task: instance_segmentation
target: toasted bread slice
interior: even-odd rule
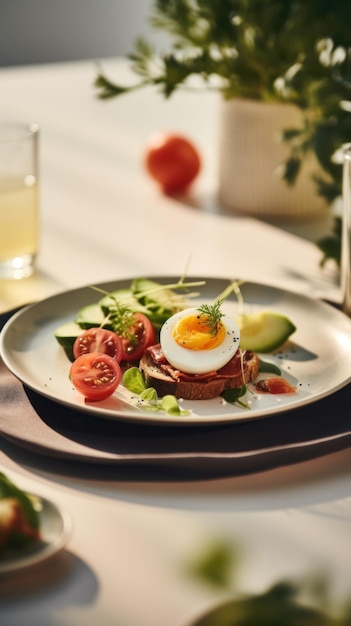
[[[199,375],[188,375],[175,369],[165,360],[157,361],[153,358],[152,351],[147,351],[143,356],[139,364],[147,385],[155,388],[160,397],[169,394],[188,400],[207,400],[217,397],[225,390],[231,388],[239,388],[253,380],[257,377],[259,370],[259,359],[256,353],[248,350],[241,352],[239,349],[232,359],[222,368],[216,372]]]

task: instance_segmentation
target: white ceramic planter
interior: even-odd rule
[[[292,187],[279,177],[277,170],[290,153],[289,146],[280,140],[279,134],[283,129],[301,126],[301,111],[295,106],[276,103],[266,103],[249,100],[236,99],[229,101],[221,101],[220,106],[219,188],[219,200],[224,207],[238,213],[246,213],[257,216],[275,217],[291,219],[302,219],[317,215],[327,209],[327,202],[317,194],[316,186],[312,178],[313,173],[319,172],[320,168],[313,154],[304,161],[296,182]]]

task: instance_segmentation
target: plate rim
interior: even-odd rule
[[[26,315],[28,311],[39,308],[48,303],[53,303],[57,300],[66,299],[92,288],[90,283],[74,288],[63,290],[39,301],[27,305],[16,311],[5,323],[0,332],[0,356],[11,373],[26,386],[43,397],[74,410],[100,418],[112,420],[121,420],[154,425],[171,426],[208,426],[212,424],[220,425],[243,421],[251,421],[297,409],[322,399],[336,392],[346,386],[351,380],[351,373],[332,388],[290,404],[255,412],[244,416],[245,413],[225,415],[221,417],[217,415],[201,416],[172,417],[161,412],[150,414],[135,409],[135,414],[121,414],[117,411],[98,406],[92,403],[87,405],[73,403],[68,400],[58,397],[40,387],[18,373],[18,368],[14,367],[7,355],[5,345],[6,335],[21,317]],[[350,324],[351,332],[351,319],[330,303],[322,300],[269,283],[244,279],[244,284],[279,293],[305,303],[311,303],[331,312],[345,322]],[[108,290],[120,288],[131,283],[137,276],[100,282],[94,286]],[[201,280],[212,283],[222,282],[228,284],[232,280],[227,277],[219,277],[211,276],[207,277],[190,275],[186,278],[187,282]],[[171,275],[152,275],[142,277],[147,279],[166,283],[179,281],[179,276]]]

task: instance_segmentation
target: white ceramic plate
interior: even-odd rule
[[[60,552],[66,545],[71,536],[72,528],[72,524],[70,516],[65,512],[60,509],[52,502],[45,498],[39,497],[42,507],[40,514],[41,540],[22,550],[12,551],[10,555],[3,556],[0,560],[0,575],[4,575],[24,569],[38,564]]]
[[[191,425],[214,424],[259,418],[294,409],[316,401],[331,394],[348,384],[351,379],[351,320],[333,307],[322,302],[291,292],[257,283],[246,282],[241,287],[247,312],[264,309],[278,312],[289,316],[297,328],[289,343],[280,351],[272,355],[262,355],[263,360],[272,362],[279,366],[283,376],[297,388],[297,393],[277,395],[248,393],[252,408],[245,409],[233,404],[226,404],[220,397],[209,401],[184,401],[181,406],[192,411],[185,417],[172,416],[161,412],[145,412],[133,405],[132,396],[122,385],[109,399],[102,402],[89,404],[73,389],[68,376],[70,363],[54,337],[54,330],[62,324],[74,319],[79,309],[98,300],[96,292],[87,286],[59,294],[23,309],[12,317],[4,327],[0,337],[0,350],[2,358],[11,372],[27,386],[41,395],[80,411],[106,419],[120,419],[167,424]],[[230,282],[225,279],[209,278],[201,289],[201,294],[197,301],[192,300],[192,305],[214,300]],[[131,279],[98,285],[103,289],[109,291],[130,286]],[[225,302],[226,312],[235,314],[237,310],[237,299],[233,296]],[[177,277],[150,277],[164,283],[177,282]],[[201,277],[189,277],[188,280],[201,280]]]

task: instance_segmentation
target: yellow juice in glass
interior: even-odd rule
[[[0,177],[0,263],[12,259],[28,256],[35,256],[38,246],[38,187],[36,179],[33,175],[29,175],[22,179],[19,177]]]

